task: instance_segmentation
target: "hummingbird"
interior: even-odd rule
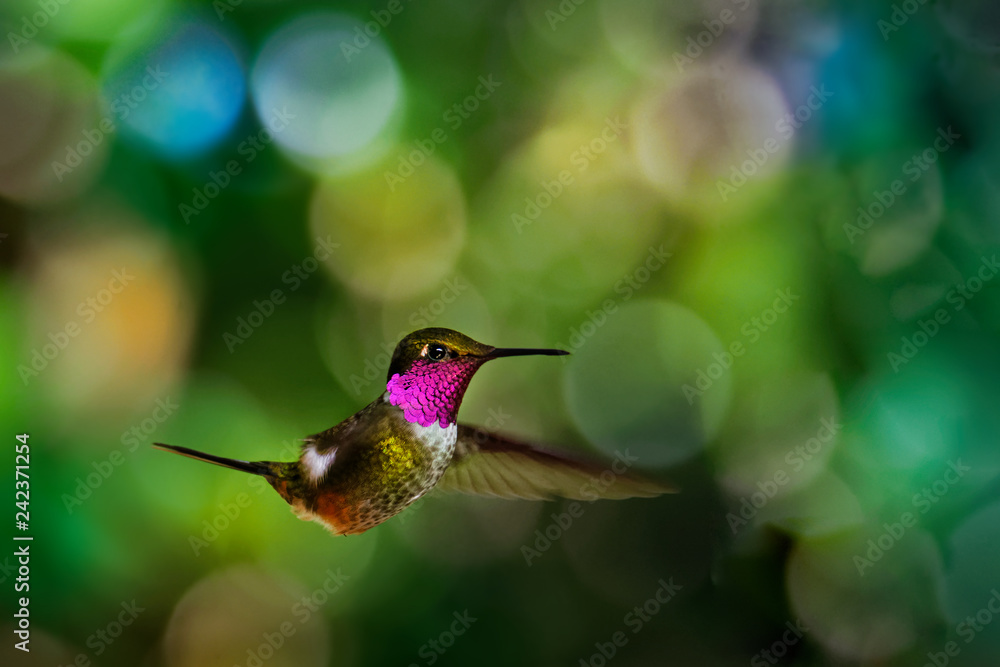
[[[290,462],[244,461],[212,455],[184,447],[155,443],[156,448],[263,477],[302,519],[317,521],[335,535],[361,534],[394,516],[432,489],[513,499],[550,499],[556,496],[584,500],[650,497],[674,490],[629,472],[631,460],[621,459],[611,465],[517,441],[457,422],[457,414],[471,378],[484,363],[497,358],[532,355],[567,355],[566,351],[555,349],[499,348],[483,344],[459,332],[443,328],[425,328],[409,334],[399,342],[390,361],[385,391],[367,406],[330,429],[304,439],[298,460]]]

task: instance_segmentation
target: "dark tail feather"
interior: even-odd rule
[[[275,472],[268,462],[250,462],[220,457],[187,448],[159,443],[154,443],[153,446],[164,451],[171,451],[198,460],[257,475],[268,476],[274,476]]]

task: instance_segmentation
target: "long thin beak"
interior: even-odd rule
[[[514,348],[495,348],[493,351],[483,356],[489,359],[504,357],[518,356],[537,355],[559,356],[571,354],[565,350],[551,349]]]

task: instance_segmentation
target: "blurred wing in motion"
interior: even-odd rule
[[[458,492],[512,499],[549,499],[557,497],[591,501],[599,499],[621,499],[635,497],[653,497],[676,490],[631,473],[628,469],[633,462],[627,452],[605,464],[507,439],[482,430],[459,424],[456,449],[451,463],[436,487],[446,492]]]

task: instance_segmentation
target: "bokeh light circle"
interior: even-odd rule
[[[369,37],[362,22],[347,16],[330,12],[315,12],[295,19],[277,30],[263,46],[253,67],[251,78],[253,99],[259,116],[263,119],[269,118],[276,109],[287,109],[294,120],[274,138],[278,144],[301,155],[319,159],[344,156],[364,149],[384,130],[402,97],[402,83],[395,60],[379,36]]]
[[[553,121],[516,148],[474,203],[473,219],[486,221],[470,230],[470,251],[475,269],[485,277],[516,274],[523,285],[545,284],[547,289],[536,297],[569,306],[583,315],[598,294],[615,295],[648,260],[658,269],[646,279],[655,282],[667,272],[656,253],[668,251],[674,233],[660,234],[661,214],[659,196],[637,173],[631,153],[632,128],[625,114],[600,96],[609,97],[607,78],[586,76],[565,86],[554,103],[553,115],[573,117]],[[493,294],[494,303],[504,296]]]
[[[792,154],[794,130],[783,92],[771,74],[762,69],[736,61],[726,61],[712,68],[696,67],[666,89],[654,86],[635,105],[632,115],[636,158],[645,176],[671,200],[692,205],[701,211],[707,203],[726,204],[779,173]]]
[[[178,259],[162,236],[142,230],[148,224],[135,213],[116,205],[91,205],[69,218],[79,231],[56,238],[40,233],[32,242],[45,250],[31,272],[29,336],[19,363],[27,385],[40,390],[59,417],[53,423],[72,422],[83,412],[92,421],[117,416],[161,398],[182,373],[194,328],[193,296],[181,276]]]
[[[208,24],[197,19],[176,19],[169,22],[152,38],[126,42],[110,51],[104,66],[104,89],[109,109],[109,117],[115,124],[120,123],[132,134],[141,138],[165,157],[181,159],[204,152],[217,144],[228,134],[239,116],[245,102],[246,86],[244,69],[233,43]]]
[[[942,583],[942,561],[933,538],[917,526],[897,530],[894,537],[882,524],[872,523],[830,536],[798,542],[789,557],[786,568],[786,582],[793,611],[809,631],[809,640],[820,643],[836,655],[846,659],[879,662],[908,648],[917,640],[919,628],[937,620],[938,608],[936,603]],[[900,523],[898,516],[886,524]]]
[[[25,204],[52,204],[76,195],[85,190],[104,169],[110,142],[101,130],[100,104],[96,82],[80,63],[65,54],[40,47],[31,47],[22,51],[18,58],[0,60],[0,146],[0,195]]]
[[[317,187],[312,199],[310,218],[313,233],[340,243],[343,250],[329,266],[336,276],[362,295],[383,300],[400,300],[439,285],[454,271],[454,263],[465,241],[466,211],[464,196],[454,172],[432,155],[412,175],[392,188],[388,187],[382,169],[375,169],[341,179],[325,181]]]
[[[729,374],[723,373],[699,396],[684,387],[697,388],[698,369],[712,363],[713,355],[724,352],[723,345],[711,328],[692,311],[678,304],[656,300],[643,300],[624,304],[604,316],[604,322],[589,321],[580,325],[577,340],[571,338],[572,355],[566,375],[565,391],[570,415],[587,439],[609,456],[626,449],[639,458],[637,465],[649,467],[670,465],[693,456],[715,437],[730,404],[731,382]]]
[[[178,603],[168,623],[164,639],[165,659],[167,667],[186,667],[192,665],[217,665],[250,664],[255,660],[270,666],[320,667],[328,664],[329,640],[323,617],[305,606],[300,600],[312,597],[310,591],[292,581],[281,579],[261,570],[242,565],[207,577],[190,588]]]

